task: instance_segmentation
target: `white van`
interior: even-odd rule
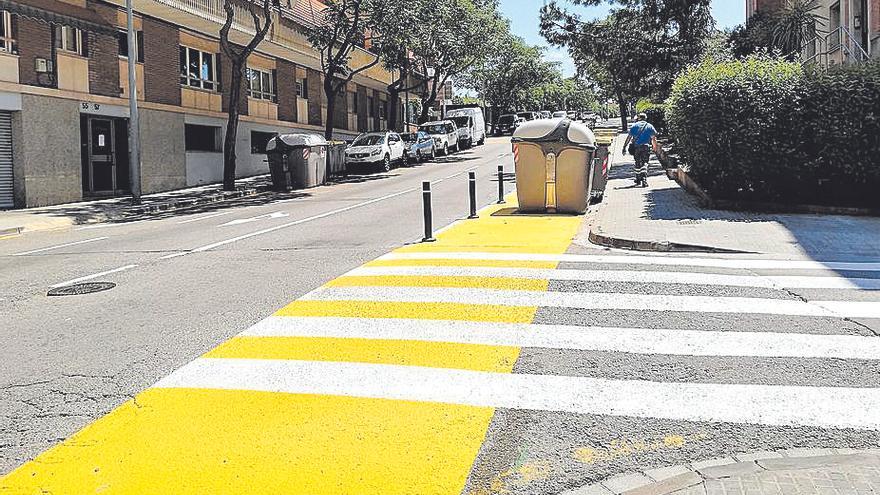
[[[452,110],[446,113],[447,118],[467,116],[471,117],[472,127],[471,136],[472,143],[479,146],[485,143],[486,135],[486,125],[482,109],[478,107],[470,107]]]

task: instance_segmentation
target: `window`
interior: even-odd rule
[[[251,154],[266,154],[266,147],[269,141],[277,135],[277,133],[255,131],[251,131]]]
[[[120,57],[128,58],[128,33],[124,30],[117,31],[118,49],[118,53]],[[144,52],[143,48],[144,44],[143,39],[143,31],[136,31],[135,40],[135,46],[137,53],[137,58],[136,62],[140,63],[144,63]]]
[[[382,100],[380,104],[380,109],[379,107],[380,115],[380,119],[387,119],[388,111],[388,102],[384,100]]]
[[[841,25],[841,11],[840,2],[837,2],[830,7],[829,12],[829,28],[830,38],[828,44],[829,50],[835,50],[839,48],[841,43],[840,29]]]
[[[216,54],[204,52],[196,49],[182,46],[180,48],[180,81],[182,85],[210,90],[215,90],[219,87],[218,80],[218,72],[216,66]]]
[[[211,126],[191,124],[185,124],[185,151],[217,152],[221,151],[220,140],[221,128],[216,126]]]
[[[57,46],[62,50],[80,55],[84,55],[83,46],[83,34],[80,29],[68,26],[56,25],[55,28],[55,33]]]
[[[372,97],[368,97],[368,116],[372,118],[375,117],[375,98],[371,96]]]
[[[12,24],[12,17],[9,11],[0,11],[0,51],[10,53],[17,53],[17,47],[13,36],[14,36]]]
[[[354,113],[358,113],[358,93],[356,92],[352,92],[352,112]]]
[[[276,101],[274,74],[263,70],[248,68],[246,73],[248,88],[248,95],[252,98],[272,101]]]
[[[307,78],[301,78],[296,80],[296,97],[301,98],[308,99],[308,89]]]

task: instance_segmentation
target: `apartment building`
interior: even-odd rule
[[[880,58],[880,0],[820,0],[816,12],[820,20],[817,27],[820,34],[819,38],[810,42],[804,47],[803,60],[814,62],[824,65],[857,62],[872,58]],[[758,11],[772,12],[780,8],[785,4],[785,0],[746,0],[747,17]]]
[[[136,53],[128,53],[123,0],[0,0],[0,208],[43,206],[129,193],[128,132],[128,63],[136,64],[139,103],[143,193],[149,193],[220,181],[222,177],[222,143],[231,82],[230,65],[220,48],[218,31],[224,18],[223,0],[136,0]],[[248,61],[237,146],[239,177],[267,172],[265,144],[277,132],[323,132],[325,119],[331,118],[340,138],[386,127],[389,74],[378,64],[354,78],[336,104],[334,115],[328,116],[319,57],[306,40],[306,32],[313,27],[314,0],[282,0],[268,37]],[[253,29],[247,12],[240,6],[230,38],[234,42],[246,44]],[[365,64],[373,58],[364,48],[353,55],[353,64]]]

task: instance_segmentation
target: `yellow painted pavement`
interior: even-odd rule
[[[263,494],[460,494],[494,412],[492,408],[365,398],[226,390],[150,388],[0,480],[0,494]],[[405,341],[287,337],[236,337],[208,352],[204,358],[279,359],[371,363],[510,372],[521,350],[512,347]],[[459,223],[439,235],[436,243],[407,246],[399,251],[483,251],[537,253],[563,253],[575,234],[581,218],[508,215],[511,204],[483,209],[479,219]],[[520,323],[530,323],[538,308],[442,303],[396,303],[361,301],[293,301],[274,316],[438,319]],[[459,277],[343,277],[327,285],[466,287],[484,289],[546,290],[547,281]],[[512,266],[555,268],[556,263],[500,262],[481,260],[379,260],[368,265]]]

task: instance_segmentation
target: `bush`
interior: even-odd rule
[[[773,58],[754,56],[743,60],[714,64],[706,63],[689,69],[676,80],[666,107],[669,125],[692,175],[712,196],[720,199],[850,206],[880,206],[880,63],[805,71],[799,64]]]
[[[637,113],[645,113],[647,117],[648,122],[653,125],[660,135],[668,135],[668,128],[666,116],[665,104],[656,103],[645,99],[637,101],[636,108]]]

